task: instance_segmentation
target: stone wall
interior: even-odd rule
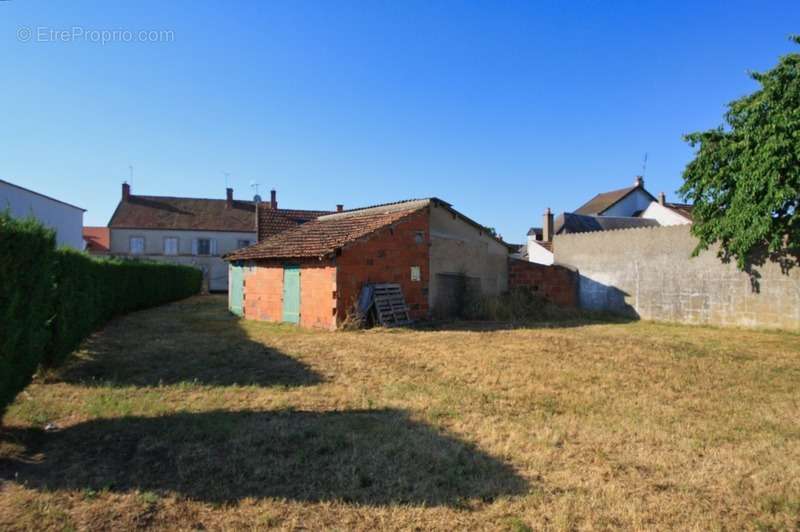
[[[784,273],[778,264],[770,262],[754,267],[758,278],[737,270],[736,264],[722,264],[713,249],[692,258],[691,253],[697,242],[689,233],[690,225],[632,229],[579,234],[557,235],[554,240],[555,263],[576,269],[579,274],[579,299],[581,307],[596,310],[608,310],[647,319],[687,323],[749,326],[800,330],[800,267]]]
[[[528,288],[554,304],[565,307],[574,307],[578,305],[577,277],[576,273],[567,268],[561,266],[543,265],[518,259],[509,259],[509,289],[522,288]]]

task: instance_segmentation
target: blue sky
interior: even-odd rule
[[[15,0],[0,3],[0,80],[3,96],[0,119],[0,177],[86,208],[85,224],[105,226],[118,201],[120,185],[134,165],[133,193],[224,198],[226,171],[238,198],[251,198],[250,181],[259,182],[263,196],[276,187],[281,207],[332,209],[337,202],[350,207],[414,197],[439,196],[484,225],[494,226],[508,241],[521,241],[528,227],[539,224],[544,207],[570,211],[597,192],[629,185],[641,171],[643,155],[649,153],[645,185],[654,193],[665,190],[672,199],[692,153],[680,135],[720,124],[726,103],[756,88],[746,71],[767,69],[796,48],[786,37],[800,31],[800,2],[613,2],[503,2],[237,2],[201,1],[55,2]],[[172,31],[162,42],[95,42],[102,31]],[[53,35],[52,29],[77,35],[70,40]]]

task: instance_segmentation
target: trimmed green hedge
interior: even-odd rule
[[[0,212],[0,354],[0,413],[29,382],[40,364],[51,367],[60,365],[83,339],[114,316],[188,297],[201,291],[202,273],[193,267],[163,263],[97,258],[69,249],[56,250],[54,233],[32,220],[15,220]]]
[[[14,220],[0,211],[0,415],[20,391],[27,386],[41,361],[50,337],[49,321],[52,317],[54,287],[53,270],[55,259],[55,234],[33,220]]]
[[[79,343],[94,330],[116,315],[185,298],[198,293],[201,286],[202,272],[195,268],[170,264],[116,259],[100,259],[75,251],[64,249],[56,252],[55,269],[55,314],[52,326],[52,333],[43,362],[47,366],[58,366]]]

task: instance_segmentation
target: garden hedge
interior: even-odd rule
[[[61,364],[86,336],[113,317],[131,311],[151,307],[190,296],[200,291],[202,274],[198,269],[173,264],[92,257],[87,254],[67,249],[56,250],[54,233],[32,220],[15,220],[0,212],[0,309],[0,413],[29,382],[39,365],[54,367]]]
[[[53,271],[55,260],[55,234],[32,220],[15,220],[0,211],[0,297],[0,415],[22,389],[27,386],[41,361],[50,339],[49,321],[52,317],[54,288]]]

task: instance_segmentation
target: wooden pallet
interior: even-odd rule
[[[402,290],[399,284],[376,284],[372,286],[374,290],[373,299],[374,307],[378,323],[384,326],[393,326],[406,325],[412,322],[410,316],[408,307],[405,302]]]

